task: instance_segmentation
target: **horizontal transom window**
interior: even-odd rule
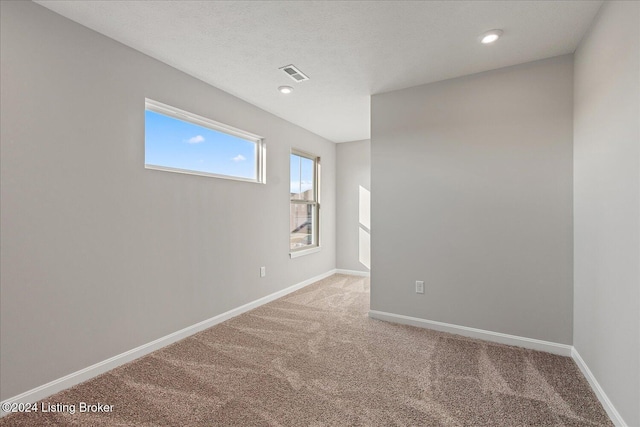
[[[262,183],[266,182],[264,168],[265,150],[263,138],[245,131],[148,99],[145,104],[145,167],[151,169]]]

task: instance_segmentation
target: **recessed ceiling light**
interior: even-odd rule
[[[489,44],[495,42],[503,33],[503,31],[499,29],[496,29],[485,32],[482,36],[481,39],[481,43],[485,44]]]
[[[277,89],[282,93],[284,94],[288,94],[292,93],[293,89],[292,87],[288,86],[281,86]]]

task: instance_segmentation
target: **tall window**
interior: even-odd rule
[[[147,99],[145,113],[145,168],[152,169],[263,183],[265,182],[264,169],[264,143],[261,137],[161,103]]]
[[[319,249],[319,178],[320,166],[319,157],[292,149],[290,157],[290,252],[292,257],[306,253],[311,249]]]

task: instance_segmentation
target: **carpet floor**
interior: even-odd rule
[[[59,412],[11,414],[0,419],[0,426],[82,425],[100,426],[461,426],[599,426],[612,424],[578,368],[570,358],[433,331],[368,319],[369,299],[369,278],[335,275],[328,278],[48,398],[38,405],[75,405],[76,413]],[[79,413],[80,402],[114,405],[110,413]]]

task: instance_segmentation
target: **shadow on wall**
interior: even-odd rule
[[[364,265],[368,269],[370,269],[370,247],[371,243],[370,236],[370,191],[359,185],[359,262]]]

